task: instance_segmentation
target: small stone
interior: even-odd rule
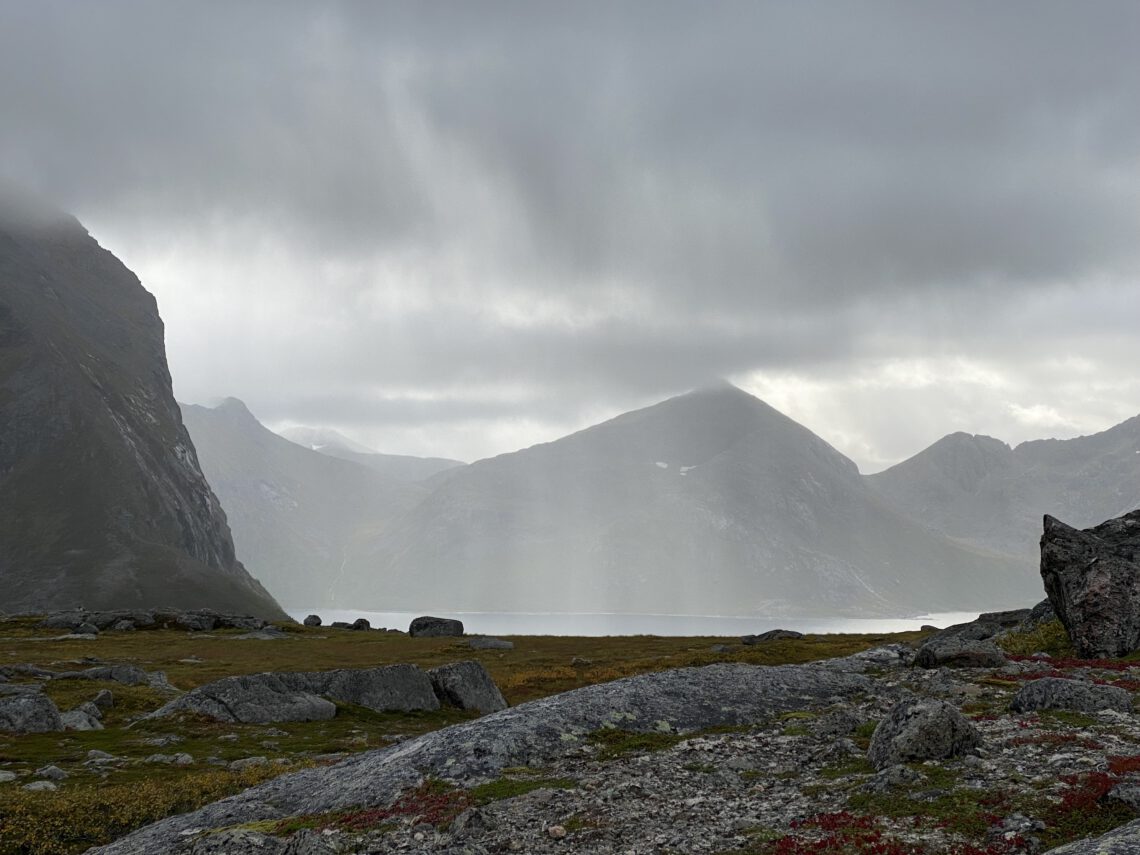
[[[96,749],[88,750],[87,756],[87,762],[102,763],[116,760],[117,758],[107,752]]]
[[[512,642],[492,637],[472,637],[468,642],[469,647],[473,649],[510,650],[515,648]]]
[[[547,835],[552,839],[564,839],[567,835],[567,831],[565,827],[561,825],[551,825],[546,830]]]
[[[39,780],[23,785],[22,789],[29,791],[54,791],[58,789],[56,784],[49,780]]]
[[[109,709],[114,706],[114,695],[109,689],[101,689],[94,697],[91,702],[97,707],[103,710]]]
[[[17,779],[17,775],[10,771],[4,770],[0,772],[0,783],[8,783]]]
[[[34,774],[38,778],[57,781],[65,779],[69,776],[67,772],[54,765],[47,765],[37,770]]]

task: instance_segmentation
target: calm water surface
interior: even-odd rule
[[[926,623],[941,627],[976,619],[978,612],[935,613],[911,617],[878,619],[709,616],[599,613],[542,613],[426,612],[461,620],[468,634],[590,636],[632,635],[685,636],[737,636],[781,628],[807,633],[878,633],[916,630]],[[290,615],[299,621],[309,614],[319,614],[326,625],[334,621],[352,621],[363,616],[374,626],[405,630],[418,614],[407,612],[381,612],[323,609],[288,609]]]

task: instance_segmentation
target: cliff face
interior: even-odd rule
[[[154,299],[124,265],[97,244],[74,218],[20,207],[0,199],[0,581],[0,608],[11,611],[57,609],[80,605],[93,609],[145,606],[203,607],[281,617],[281,608],[237,560],[224,513],[205,480],[172,394],[163,341],[163,328]]]

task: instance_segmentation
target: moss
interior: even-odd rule
[[[1040,718],[1082,729],[1094,726],[1098,723],[1097,718],[1085,713],[1069,710],[1040,710]]]
[[[475,803],[480,805],[512,798],[540,789],[574,789],[577,785],[577,781],[570,778],[528,778],[522,779],[505,777],[471,788],[468,793]]]
[[[660,751],[672,747],[686,737],[679,734],[655,732],[641,733],[621,730],[616,728],[604,728],[590,732],[586,737],[588,742],[596,746],[598,759],[609,760],[633,753]]]
[[[1045,623],[1028,632],[1011,632],[996,640],[998,644],[1006,653],[1017,655],[1027,655],[1039,652],[1043,652],[1056,657],[1075,657],[1075,651],[1066,630],[1060,621],[1056,619]]]

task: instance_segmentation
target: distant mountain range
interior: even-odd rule
[[[237,560],[224,513],[204,478],[171,391],[160,320],[154,299],[123,264],[96,243],[74,218],[4,198],[0,204],[0,609],[16,612],[72,608],[203,607],[275,618],[286,616],[274,600]]]
[[[868,476],[867,483],[895,509],[935,531],[976,546],[997,551],[1037,565],[1043,515],[1047,513],[1079,528],[1089,527],[1140,507],[1140,417],[1134,417],[1104,432],[1068,440],[1040,440],[1025,442],[1013,448],[994,438],[952,433],[913,457],[881,473]]]
[[[745,392],[726,384],[665,401],[553,442],[482,461],[449,473],[426,498],[349,557],[336,590],[340,603],[382,602],[392,610],[442,607],[503,611],[515,610],[864,615],[953,609],[1025,602],[1037,595],[1041,584],[1024,562],[951,540],[899,513],[865,482],[854,463],[805,428]]]
[[[880,615],[1015,605],[1040,596],[1040,582],[1031,561],[1001,544],[944,535],[936,523],[882,488],[883,477],[861,477],[854,463],[805,428],[740,389],[725,384],[665,401],[553,442],[463,466],[458,464],[417,482],[370,468],[344,453],[331,459],[326,441],[318,452],[291,443],[261,427],[240,402],[230,401],[215,410],[189,406],[183,411],[209,477],[231,516],[240,553],[284,601],[296,607],[320,605],[388,610],[595,611],[748,614]]]
[[[307,448],[274,433],[261,425],[240,400],[229,398],[214,409],[187,404],[182,406],[183,418],[198,450],[205,475],[216,491],[229,516],[239,554],[284,604],[300,607],[329,605],[348,555],[360,542],[381,532],[394,517],[417,504],[428,490],[361,464],[333,456]]]
[[[406,482],[421,481],[438,473],[464,465],[461,461],[442,458],[426,458],[378,453],[352,440],[335,430],[300,426],[281,430],[280,435],[291,441],[323,454],[361,464],[387,477]]]

